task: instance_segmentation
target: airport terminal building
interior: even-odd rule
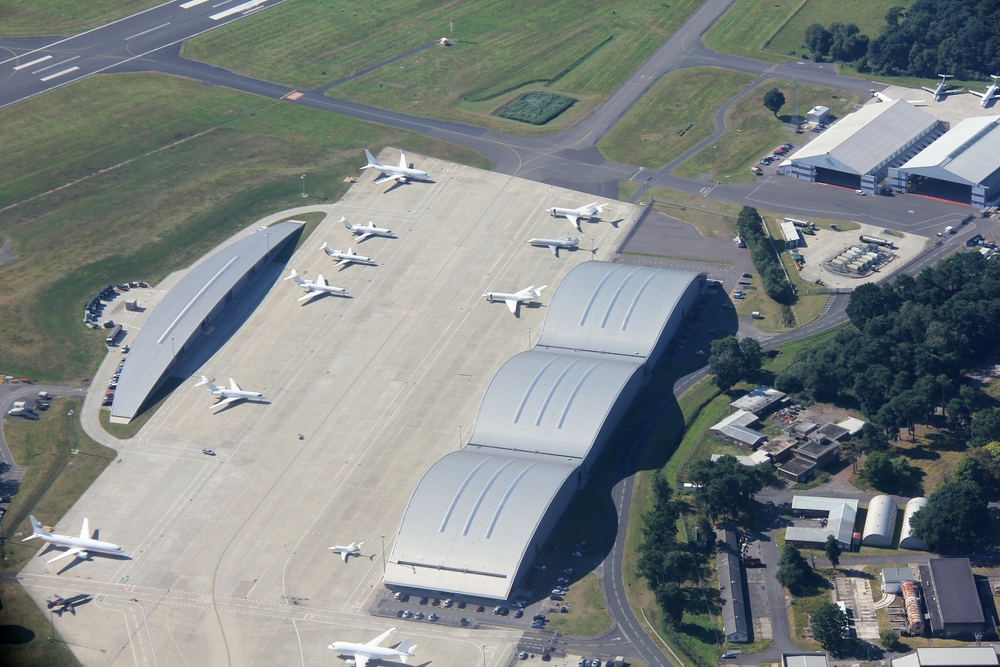
[[[505,600],[524,577],[574,495],[585,485],[597,460],[664,349],[698,299],[705,279],[692,272],[592,261],[579,264],[567,274],[552,297],[537,345],[513,357],[501,367],[486,390],[468,445],[439,459],[423,476],[407,505],[387,569],[385,585]]]

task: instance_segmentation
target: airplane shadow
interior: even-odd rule
[[[614,220],[609,220],[608,223],[613,226],[616,230],[617,229],[620,223],[624,221],[624,220],[625,219],[622,218]]]
[[[65,607],[59,610],[53,609],[53,612],[61,618],[64,612],[68,612],[75,615],[75,608],[82,606],[93,601],[93,598],[89,597],[85,599],[74,603],[70,607]]]
[[[306,307],[312,304],[323,301],[328,297],[336,297],[346,299],[350,299],[354,297],[346,294],[337,294],[327,293],[302,303],[302,307]]]
[[[90,561],[97,557],[116,560],[132,560],[131,556],[97,553],[90,552],[87,559],[75,558],[55,573],[60,575],[78,566],[84,562]]]
[[[434,180],[414,179],[410,179],[404,183],[397,181],[391,186],[387,189],[383,191],[383,194],[387,194],[392,191],[396,189],[405,185],[409,185],[415,183],[437,184]]]
[[[248,403],[252,404],[265,405],[269,405],[272,403],[269,401],[255,400],[248,399],[244,399],[244,400],[227,404],[227,405],[212,414],[220,414],[224,413],[237,406]]]

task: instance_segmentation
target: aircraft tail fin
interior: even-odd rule
[[[29,519],[33,530],[33,534],[29,536],[22,539],[22,541],[26,541],[40,536],[46,532],[44,528],[33,515],[29,515]]]
[[[368,163],[360,169],[375,168],[380,168],[383,166],[371,153],[368,149],[365,149],[365,152]]]
[[[291,269],[290,275],[283,279],[285,280],[292,279],[296,284],[300,285],[304,284],[302,280],[298,275],[296,269]]]
[[[343,223],[345,227],[349,230],[353,231],[354,228],[349,222],[345,216],[342,216],[339,222]]]
[[[542,292],[547,286],[548,285],[544,285],[536,289],[534,289],[534,293],[535,297],[540,297]]]
[[[405,155],[401,148],[400,153],[400,159],[399,168],[402,169],[406,169],[407,165]]]
[[[194,386],[199,386],[206,385],[210,392],[214,392],[218,391],[218,387],[211,381],[207,379],[204,375],[201,375],[201,381]]]
[[[413,657],[417,645],[411,645],[411,640],[406,637],[395,649],[402,654],[400,658],[405,665],[406,663],[407,657]]]

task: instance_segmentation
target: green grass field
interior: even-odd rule
[[[562,634],[578,637],[593,637],[601,634],[611,628],[611,620],[605,609],[600,589],[600,584],[597,575],[591,573],[571,585],[569,592],[565,598],[564,604],[570,608],[570,612],[566,614],[556,613],[549,614],[550,622],[548,627]]]
[[[711,180],[732,183],[744,182],[755,178],[748,168],[781,143],[789,142],[798,146],[817,135],[807,134],[794,134],[783,129],[783,122],[790,118],[792,111],[792,81],[774,80],[764,83],[735,103],[726,114],[727,132],[711,145],[706,147],[677,167],[673,172],[679,175],[694,178],[711,173]],[[854,103],[864,103],[863,99],[856,95],[800,83],[797,87],[798,109],[801,117],[814,105],[821,104],[830,107],[832,116],[841,117],[852,111]],[[777,118],[762,105],[764,94],[774,86],[784,93],[786,101]]]
[[[0,266],[0,368],[9,374],[56,381],[78,381],[91,375],[106,351],[102,333],[82,327],[82,304],[103,284],[143,278],[153,284],[266,214],[308,203],[335,201],[348,189],[343,177],[357,173],[358,156],[365,146],[376,152],[386,145],[487,168],[490,162],[473,151],[408,132],[154,73],[95,77],[0,111],[0,140],[5,158],[0,164],[0,229],[11,237],[20,259]],[[307,173],[308,199],[299,198],[301,173]]]
[[[715,131],[715,114],[724,103],[756,79],[752,74],[713,67],[694,67],[671,72],[660,79],[598,143],[598,148],[608,159],[652,169],[659,169]]]
[[[449,47],[433,47],[331,89],[329,95],[417,115],[455,119],[522,133],[537,133],[577,118],[609,95],[701,4],[700,0],[677,0],[668,4],[653,0],[638,0],[624,4],[607,0],[554,0],[544,3],[516,3],[479,0],[445,4],[428,0],[392,0],[371,4],[290,0],[284,4],[185,42],[184,55],[257,77],[305,89],[314,88],[446,35],[455,42]],[[491,116],[519,93],[542,87],[551,92],[564,93],[581,100],[572,111],[541,130]],[[449,33],[449,20],[454,20],[454,34]]]
[[[0,614],[0,664],[11,667],[79,667],[80,663],[66,644],[61,640],[59,629],[62,619],[55,617],[56,641],[47,641],[51,634],[49,617],[37,605],[18,582],[1,581],[0,586],[0,600],[3,604]]]
[[[815,22],[828,27],[832,22],[853,23],[857,25],[862,33],[873,39],[882,33],[885,13],[893,6],[909,6],[913,0],[841,0],[837,2],[826,0],[738,0],[706,34],[703,40],[707,47],[716,51],[780,63],[801,59],[803,53],[807,53],[803,43],[805,29]]]
[[[40,35],[71,35],[107,23],[157,5],[162,4],[163,0],[87,0],[83,2],[72,0],[0,0],[0,37],[10,37]],[[9,55],[4,52],[3,60]]]

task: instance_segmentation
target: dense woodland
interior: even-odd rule
[[[916,0],[910,8],[894,7],[887,12],[884,32],[874,40],[860,33],[854,24],[835,23],[828,27],[815,24],[806,29],[805,43],[815,58],[829,57],[834,60],[854,63],[860,71],[892,76],[914,76],[934,79],[939,73],[953,74],[959,78],[987,80],[1000,69],[1000,4],[994,0]]]

